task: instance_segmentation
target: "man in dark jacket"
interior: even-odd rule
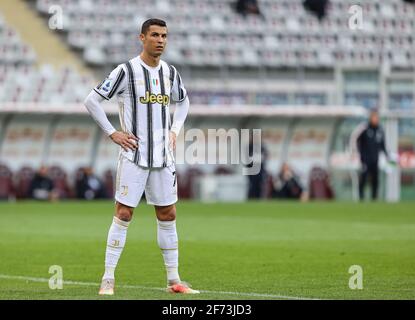
[[[90,167],[85,167],[82,171],[82,175],[77,179],[76,186],[77,194],[77,198],[89,200],[101,198],[105,198],[105,191],[101,180],[93,173],[93,169]]]
[[[40,200],[52,200],[53,190],[54,186],[52,181],[48,175],[48,168],[45,166],[41,166],[37,173],[35,175],[31,183],[30,190],[30,194],[33,199]]]
[[[248,199],[259,199],[265,197],[264,190],[265,184],[267,176],[266,167],[266,161],[268,157],[268,152],[266,148],[261,144],[260,153],[260,157],[259,156],[259,150],[254,149],[254,142],[251,136],[248,149],[249,156],[257,159],[260,158],[260,164],[260,169],[258,173],[253,175],[248,175]],[[252,162],[245,167],[252,168],[255,162]],[[255,154],[256,150],[258,154]]]
[[[370,114],[368,125],[363,128],[357,139],[357,148],[360,154],[360,158],[362,166],[362,170],[360,174],[359,183],[359,196],[362,201],[364,198],[364,189],[369,175],[371,179],[371,184],[372,198],[373,200],[377,199],[379,179],[379,169],[378,165],[379,155],[382,150],[389,159],[388,153],[385,147],[385,135],[383,130],[379,124],[379,116],[377,111],[372,111]]]
[[[280,171],[275,179],[273,179],[273,184],[272,197],[280,198],[285,199],[299,199],[302,195],[303,191],[303,187],[301,185],[299,177],[295,174],[291,167],[287,163],[283,163]]]

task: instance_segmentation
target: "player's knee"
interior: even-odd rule
[[[176,219],[176,209],[175,205],[171,205],[169,206],[156,206],[156,208],[157,218],[161,221],[172,221]]]
[[[134,209],[118,203],[117,202],[116,211],[116,217],[121,220],[124,221],[130,221],[132,218],[133,210]]]

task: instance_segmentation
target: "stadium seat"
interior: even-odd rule
[[[197,168],[191,168],[184,172],[177,171],[178,196],[185,199],[191,198],[194,196],[194,192],[196,187],[196,179],[201,176],[203,175],[203,171]]]
[[[105,193],[107,198],[114,198],[115,186],[114,182],[115,180],[114,174],[112,170],[106,170],[103,175],[102,179],[104,184]]]
[[[2,164],[0,164],[0,200],[6,200],[15,197],[15,189],[13,183],[13,176],[11,170],[6,166]]]
[[[334,198],[334,193],[331,187],[328,174],[326,170],[320,167],[313,167],[310,172],[309,185],[309,195],[310,199],[317,199],[322,200],[326,199],[326,200]]]
[[[59,198],[60,199],[64,199],[73,198],[74,196],[74,192],[69,186],[66,172],[61,168],[57,166],[53,166],[49,168],[49,176],[53,182],[55,193],[56,191]]]
[[[102,47],[100,47],[95,44],[96,45],[87,46],[85,49],[83,56],[86,62],[90,63],[92,65],[103,65],[106,63],[107,59],[105,52]]]
[[[35,173],[33,169],[29,167],[22,167],[16,174],[16,197],[19,199],[26,199],[31,197],[30,192],[31,183]]]

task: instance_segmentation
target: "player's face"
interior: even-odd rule
[[[156,57],[160,56],[163,52],[166,46],[167,42],[167,28],[162,26],[152,25],[145,34],[140,34],[140,38],[143,44],[143,50],[147,52],[150,55]]]

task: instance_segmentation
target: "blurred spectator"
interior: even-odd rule
[[[259,8],[257,0],[238,0],[235,5],[235,8],[236,12],[244,16],[251,14],[262,15]]]
[[[30,189],[30,194],[31,198],[38,200],[52,200],[57,198],[54,192],[54,186],[52,181],[48,175],[48,168],[45,166],[41,166],[37,172],[34,176],[31,182]]]
[[[277,176],[273,181],[272,197],[284,199],[300,199],[303,193],[303,188],[298,177],[287,163],[283,163],[281,167],[280,171]]]
[[[248,175],[249,184],[248,191],[248,199],[255,199],[264,198],[265,194],[267,174],[265,167],[266,167],[266,162],[268,155],[266,148],[261,144],[261,150],[260,155],[254,155],[254,149],[252,137],[250,139],[248,150],[250,158],[256,159],[260,158],[260,169],[258,174],[252,175]],[[246,167],[253,167],[253,162]]]
[[[90,167],[86,167],[81,170],[80,174],[77,178],[76,185],[76,190],[77,198],[90,200],[94,199],[105,198],[106,196],[104,186],[101,180],[93,173],[93,169]]]
[[[325,17],[327,8],[330,1],[326,0],[304,0],[303,3],[304,8],[309,11],[317,17],[320,21]]]

